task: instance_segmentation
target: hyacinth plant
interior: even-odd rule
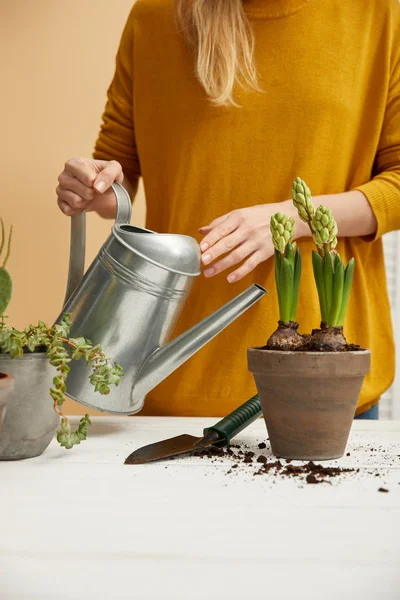
[[[275,279],[279,308],[279,320],[277,330],[272,334],[267,343],[268,349],[285,350],[293,350],[299,348],[303,343],[303,338],[297,333],[298,325],[296,319],[302,264],[301,253],[295,242],[293,244],[294,225],[294,219],[280,213],[276,213],[271,217],[270,226],[275,253]]]
[[[302,179],[298,178],[293,182],[292,193],[292,199],[300,217],[309,227],[318,251],[313,251],[312,260],[314,274],[319,300],[321,316],[321,329],[314,331],[308,346],[313,350],[337,351],[345,348],[347,342],[343,334],[343,327],[349,300],[352,284],[355,265],[354,257],[345,266],[340,256],[336,250],[338,229],[331,210],[321,205],[315,210],[312,200],[310,189]]]
[[[91,342],[83,337],[72,339],[69,335],[72,322],[68,313],[63,315],[60,323],[49,327],[41,320],[37,326],[30,325],[22,331],[9,327],[6,321],[5,311],[10,301],[12,293],[12,280],[5,267],[10,254],[12,227],[11,227],[7,247],[6,255],[0,270],[0,353],[9,354],[11,358],[22,357],[26,352],[45,351],[51,365],[55,368],[57,373],[53,380],[53,385],[50,389],[50,395],[53,401],[54,410],[61,416],[60,428],[57,432],[57,439],[62,447],[69,449],[86,439],[90,422],[90,418],[88,414],[81,418],[76,431],[72,431],[68,419],[62,412],[62,406],[65,401],[66,385],[68,374],[70,370],[69,363],[73,360],[85,359],[87,367],[91,367],[89,379],[96,391],[102,394],[109,394],[111,385],[118,386],[120,379],[124,374],[121,366],[116,363],[112,364],[99,345],[93,346]],[[2,238],[0,246],[0,258],[5,244],[4,224],[1,219]]]

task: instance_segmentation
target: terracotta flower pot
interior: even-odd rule
[[[254,377],[260,398],[273,453],[277,456],[290,459],[309,460],[325,460],[339,458],[344,454],[358,399],[364,378],[370,367],[370,352],[366,350],[347,352],[283,352],[251,347],[248,351],[248,367]]]
[[[14,386],[14,379],[11,375],[4,373],[0,372],[0,431],[1,431],[3,424],[7,407],[7,401],[9,397]]]

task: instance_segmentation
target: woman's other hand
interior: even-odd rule
[[[236,265],[241,264],[226,277],[229,282],[238,281],[252,271],[257,265],[271,257],[274,252],[270,230],[270,217],[277,212],[282,212],[296,219],[295,239],[307,234],[307,228],[299,219],[291,200],[285,202],[259,205],[235,210],[214,220],[208,225],[199,229],[200,233],[205,236],[200,245],[202,256],[202,263],[207,266],[203,272],[206,277],[212,277]]]
[[[72,158],[65,163],[64,169],[58,178],[59,184],[56,189],[58,206],[62,212],[68,216],[73,216],[85,211],[96,211],[102,216],[109,217],[115,214],[116,201],[115,196],[110,187],[115,181],[121,183],[125,180],[121,165],[116,161],[110,161],[81,158]]]

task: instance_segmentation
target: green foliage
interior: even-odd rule
[[[289,243],[288,243],[283,254],[275,248],[275,279],[278,298],[280,318],[282,322],[287,323],[291,321],[295,322],[298,303],[302,264],[300,249]]]
[[[53,380],[53,386],[50,390],[56,412],[61,415],[61,424],[60,429],[57,433],[57,439],[62,446],[68,449],[86,439],[90,419],[88,415],[82,418],[76,432],[72,432],[67,418],[62,413],[61,408],[65,400],[66,382],[70,370],[69,363],[73,360],[85,359],[86,365],[91,367],[90,382],[99,393],[107,395],[110,391],[110,385],[118,386],[121,378],[124,374],[122,367],[116,363],[112,364],[99,345],[93,346],[90,340],[83,338],[70,338],[69,334],[71,325],[70,314],[66,313],[62,317],[61,323],[57,324],[50,328],[40,320],[37,326],[30,325],[21,332],[7,326],[4,320],[0,324],[0,352],[9,354],[13,358],[24,355],[24,347],[33,353],[37,347],[45,347],[47,356],[51,365],[55,367],[57,374]]]
[[[310,190],[304,181],[298,177],[293,184],[292,191],[293,203],[297,209],[300,218],[308,224],[314,241],[317,246],[318,252],[313,251],[312,260],[315,281],[318,292],[322,322],[331,327],[343,326],[345,318],[352,285],[355,264],[354,257],[349,262],[346,268],[340,256],[335,250],[337,243],[338,227],[330,209],[321,205],[315,210],[313,204]]]
[[[300,250],[297,247],[296,243],[292,243],[295,223],[293,218],[280,213],[276,213],[271,217],[270,226],[272,239],[275,250],[275,280],[278,298],[280,318],[282,322],[296,321],[296,315],[297,309],[302,266]]]
[[[87,413],[85,416],[81,418],[78,428],[76,432],[71,432],[71,428],[70,425],[64,416],[61,420],[61,424],[60,429],[57,433],[57,440],[61,446],[67,449],[71,449],[75,445],[80,444],[81,441],[87,438],[88,427],[91,423],[90,417]]]
[[[10,254],[12,234],[12,225],[10,229],[5,257],[3,263],[0,267],[0,316],[4,314],[11,299],[12,293],[12,280],[10,275],[5,268]],[[4,249],[6,240],[4,224],[2,219],[0,219],[1,230],[0,253],[0,259]]]
[[[339,254],[328,253],[324,257],[313,250],[313,270],[319,298],[322,322],[331,327],[343,326],[345,318],[352,285],[355,263],[353,257],[345,268]]]

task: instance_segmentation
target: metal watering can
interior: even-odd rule
[[[78,402],[105,412],[119,414],[132,414],[141,410],[146,394],[263,296],[267,291],[257,284],[252,286],[214,313],[172,341],[168,342],[194,280],[200,273],[201,255],[197,240],[185,235],[161,234],[129,224],[131,213],[131,201],[128,193],[119,183],[112,185],[117,201],[116,219],[110,235],[84,275],[85,247],[85,213],[72,217],[69,273],[65,303],[62,312],[72,313],[71,337],[82,336],[101,346],[112,359],[123,366],[125,373],[118,387],[111,386],[111,392],[105,396],[95,392],[89,381],[85,360],[71,362],[67,385],[67,395]]]

